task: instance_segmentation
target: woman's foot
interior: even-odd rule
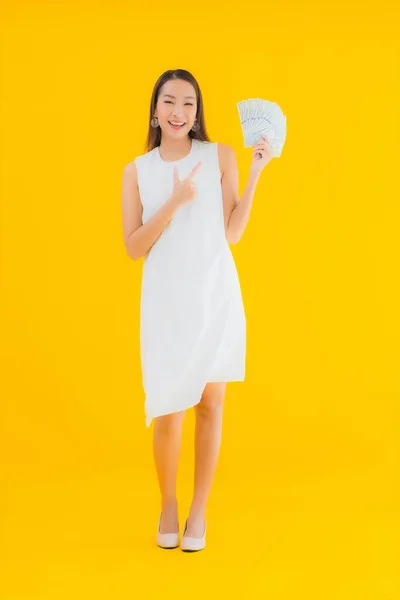
[[[186,522],[186,530],[185,534],[189,537],[194,537],[201,538],[204,534],[205,523],[205,519],[204,515],[198,515],[194,516],[189,516]]]
[[[163,548],[175,548],[179,546],[179,523],[177,502],[163,507],[160,515],[156,541],[157,541],[157,545]]]
[[[194,520],[190,530],[189,529],[189,519],[187,519],[185,523],[185,527],[184,531],[183,536],[180,543],[181,549],[186,552],[193,552],[201,550],[205,548],[206,544],[206,523],[205,519],[202,520],[201,531],[200,535],[191,535],[192,531],[198,533],[199,530],[198,519]]]
[[[161,533],[175,533],[179,531],[179,522],[177,506],[175,507],[165,507],[162,511],[160,516],[160,520],[159,529]]]

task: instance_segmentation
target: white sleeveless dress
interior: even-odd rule
[[[216,142],[202,142],[193,138],[190,153],[182,159],[170,162],[162,160],[158,147],[147,153],[136,157],[135,162],[138,174],[138,184],[143,209],[142,222],[147,222],[171,196],[173,189],[173,167],[177,167],[180,180],[185,178],[198,161],[203,161],[194,177],[197,195],[194,200],[178,208],[173,217],[144,259],[142,277],[140,328],[140,345],[146,426],[151,426],[152,418],[191,408],[200,401],[203,390],[208,382],[244,381],[246,352],[246,320],[238,274],[232,253],[225,236],[221,179]]]

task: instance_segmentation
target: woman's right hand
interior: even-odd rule
[[[190,202],[196,197],[196,184],[192,180],[197,171],[199,167],[202,163],[198,162],[185,179],[181,180],[179,179],[177,167],[174,167],[173,174],[173,191],[172,196],[177,205],[180,206]]]

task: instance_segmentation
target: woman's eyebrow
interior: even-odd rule
[[[175,99],[175,96],[168,94],[163,94],[162,97],[170,97]],[[184,96],[185,99],[191,99],[195,100],[196,99],[192,96]]]

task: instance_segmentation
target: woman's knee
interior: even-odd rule
[[[226,389],[226,382],[208,382],[206,385],[199,403],[195,407],[196,413],[206,416],[217,412],[221,412],[223,408]]]

